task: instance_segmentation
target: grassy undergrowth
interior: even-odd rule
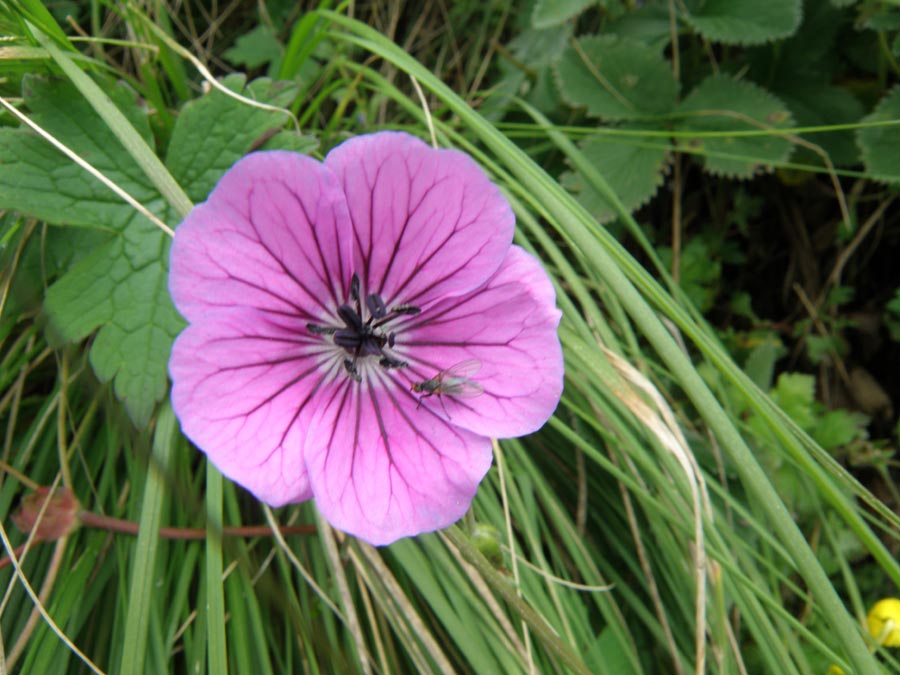
[[[0,214],[3,273],[0,300],[0,418],[4,423],[0,508],[6,552],[18,561],[1,570],[2,672],[383,673],[825,673],[833,664],[854,673],[894,672],[900,661],[865,630],[867,609],[900,585],[894,451],[900,305],[895,265],[900,235],[892,185],[898,180],[897,13],[885,2],[764,2],[736,25],[707,16],[712,2],[365,3],[303,7],[287,2],[201,6],[159,3],[42,3],[0,1]],[[278,147],[321,156],[347,137],[389,127],[471,153],[503,190],[517,214],[517,242],[540,258],[556,284],[567,377],[561,406],[543,431],[495,445],[495,462],[467,517],[453,528],[377,549],[329,529],[310,502],[271,512],[214,471],[181,434],[167,399],[166,361],[182,322],[171,305],[165,281],[171,230],[235,160],[252,149]],[[82,527],[55,541],[27,541],[10,520],[21,498],[40,486],[65,486],[80,501]],[[88,162],[133,204],[75,162]]]

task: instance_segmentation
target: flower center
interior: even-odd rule
[[[417,307],[410,305],[400,305],[388,308],[380,295],[375,293],[369,294],[365,297],[365,309],[361,301],[359,276],[354,272],[351,282],[350,293],[352,303],[345,303],[338,308],[338,315],[344,326],[324,326],[308,322],[307,329],[314,335],[331,335],[334,343],[345,350],[348,355],[343,362],[343,366],[354,380],[361,381],[357,363],[362,358],[377,357],[379,365],[386,369],[397,368],[409,365],[384,351],[394,347],[396,333],[386,329],[387,325],[396,318],[418,314],[421,310]]]

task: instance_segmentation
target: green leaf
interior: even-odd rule
[[[814,439],[826,449],[833,449],[849,443],[855,440],[866,438],[865,427],[870,419],[862,413],[839,409],[824,412],[811,433]]]
[[[789,88],[777,92],[779,96],[790,108],[798,125],[804,127],[846,124],[857,122],[863,116],[863,106],[849,90],[845,88],[796,79]],[[805,139],[820,146],[829,156],[832,162],[839,167],[857,164],[859,160],[858,150],[853,141],[853,135],[849,130],[805,135]],[[804,148],[802,162],[821,164],[821,157]]]
[[[177,119],[168,148],[166,164],[194,202],[204,200],[224,172],[259,142],[263,142],[267,133],[285,124],[289,119],[288,113],[253,107],[226,94],[214,88],[209,94],[187,104]],[[236,74],[224,78],[220,83],[230,90],[266,105],[284,106],[297,94],[294,84],[261,78],[244,87],[245,75]]]
[[[865,166],[873,179],[892,183],[900,182],[900,128],[895,125],[860,128],[857,132],[857,142],[860,148]],[[867,123],[880,122],[896,122],[900,117],[900,86],[895,86],[881,101],[870,115],[862,120]]]
[[[802,428],[806,430],[811,429],[815,423],[814,397],[815,393],[815,382],[813,376],[797,373],[783,373],[778,378],[776,386],[770,393],[773,400],[778,406]]]
[[[256,68],[274,62],[280,58],[284,49],[271,29],[263,23],[255,28],[239,36],[235,41],[235,45],[224,52],[223,57],[232,64],[250,69]]]
[[[721,252],[709,236],[705,234],[699,234],[688,241],[681,250],[679,266],[679,285],[698,310],[702,313],[712,308],[720,289],[722,265]],[[672,267],[673,251],[668,247],[659,247],[660,258],[667,269]]]
[[[265,150],[285,150],[305,154],[309,154],[315,151],[319,146],[319,140],[314,136],[301,134],[293,130],[285,130],[277,133],[263,143],[260,149]]]
[[[2,128],[0,132],[0,208],[9,208],[54,224],[84,225],[107,229],[120,229],[137,218],[133,209],[95,179],[38,136],[25,129]],[[116,182],[121,187],[152,211],[162,213],[162,200],[142,171],[103,124],[91,107],[71,84],[29,75],[22,81],[22,94],[34,121]],[[145,114],[137,104],[135,92],[119,83],[106,88],[108,95],[145,140],[150,140],[150,128]]]
[[[107,231],[110,238],[75,265],[48,290],[44,305],[51,333],[66,341],[78,341],[99,329],[90,351],[90,361],[100,381],[112,381],[116,394],[137,426],[144,427],[167,389],[167,364],[172,342],[185,325],[172,303],[167,288],[169,238],[42,139],[23,129],[1,129],[0,138],[0,208],[12,208],[54,224],[77,224]],[[169,148],[168,168],[193,200],[203,200],[224,171],[270,131],[281,126],[287,117],[284,113],[256,108],[216,91],[187,106],[176,123]],[[157,191],[90,106],[70,84],[60,81],[29,77],[23,86],[25,101],[34,120],[90,162],[164,220],[174,220]],[[225,85],[261,102],[280,104],[293,95],[291,89],[261,79],[244,88],[242,77],[226,78]],[[146,116],[130,90],[120,85],[106,88],[116,105],[145,140],[152,140]]]
[[[704,37],[711,40],[728,44],[747,45],[759,44],[786,37],[794,33],[800,25],[803,13],[802,0],[742,0],[738,2],[731,0],[694,0],[686,4],[689,12],[683,16],[688,24]]]
[[[758,342],[751,350],[745,362],[744,369],[747,374],[761,389],[766,390],[770,388],[776,363],[787,351],[778,336],[773,332],[764,334],[759,337]]]
[[[635,40],[613,36],[588,36],[574,40],[567,46],[554,68],[563,99],[574,107],[586,106],[588,114],[611,120],[633,119],[664,114],[672,110],[679,87],[672,73],[670,64],[656,51]]]
[[[749,82],[736,80],[723,75],[715,75],[703,80],[676,109],[684,117],[675,127],[680,131],[721,132],[720,136],[681,139],[685,144],[704,155],[705,169],[713,174],[739,178],[750,178],[761,167],[786,160],[792,149],[792,142],[774,132],[770,135],[732,136],[729,132],[788,128],[793,125],[791,113],[781,101],[759,86]]]
[[[644,204],[655,194],[663,179],[663,170],[669,155],[668,139],[651,136],[619,136],[607,133],[600,133],[589,136],[579,145],[584,156],[606,180],[625,206],[632,211]],[[615,218],[617,213],[612,205],[577,171],[563,173],[560,179],[563,186],[573,192],[580,203],[600,222],[607,222]]]
[[[643,4],[604,25],[604,34],[611,34],[623,37],[635,39],[662,52],[665,47],[671,40],[672,30],[668,8],[661,4]]]
[[[537,0],[532,15],[532,24],[535,28],[542,29],[561,24],[575,16],[594,3],[595,0]]]

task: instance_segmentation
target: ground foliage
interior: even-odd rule
[[[700,620],[711,672],[822,672],[849,657],[859,669],[898,666],[886,648],[867,661],[843,641],[840,618],[804,565],[809,553],[856,620],[880,597],[897,593],[896,405],[900,391],[900,212],[894,204],[900,173],[900,8],[878,0],[551,1],[354,4],[355,25],[296,2],[181,7],[16,1],[0,2],[0,94],[173,228],[188,201],[200,201],[237,157],[260,147],[323,153],[348,136],[379,128],[403,128],[427,137],[427,123],[408,75],[417,60],[440,141],[474,152],[509,194],[519,219],[519,242],[540,254],[558,283],[569,377],[562,407],[543,433],[504,445],[463,532],[424,536],[380,551],[321,532],[279,545],[269,537],[221,537],[221,525],[264,522],[261,507],[211,474],[178,432],[167,404],[166,364],[172,340],[183,325],[166,292],[168,235],[9,114],[0,115],[0,252],[4,266],[0,320],[0,416],[6,429],[3,461],[42,485],[61,480],[91,512],[140,522],[140,538],[89,528],[30,550],[24,568],[60,629],[106,672],[451,672],[523,672],[531,662],[542,672],[689,672],[702,662],[694,634]],[[82,672],[78,659],[41,618],[7,567],[7,596],[0,607],[5,658],[17,672]],[[670,409],[708,483],[715,513],[706,520],[711,589],[705,619],[696,615],[690,492],[656,425]],[[801,549],[760,500],[727,429],[737,429],[807,542]],[[176,542],[157,535],[159,525],[208,528],[203,542]],[[28,485],[12,475],[0,487],[0,514],[10,514]],[[274,108],[256,108],[209,85],[187,55],[204,63],[228,90]],[[277,513],[280,522],[318,524],[309,505]],[[615,368],[598,342],[639,366],[644,379]],[[658,414],[649,414],[644,382],[664,393]],[[535,163],[527,165],[498,139],[511,138]],[[722,415],[702,404],[704,385],[716,395]],[[564,587],[545,575],[591,586],[587,592]],[[429,73],[457,94],[452,98],[424,79]],[[669,322],[664,335],[652,327],[658,313]],[[169,179],[147,169],[158,156]]]

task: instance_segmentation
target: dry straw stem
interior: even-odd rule
[[[170,237],[174,237],[174,231],[133,197],[75,152],[18,110],[4,98],[0,96],[0,104],[7,110],[79,166],[99,180],[117,195],[134,208]]]
[[[187,50],[169,37],[163,30],[149,20],[149,18],[139,14],[145,21],[146,26],[168,47],[180,56],[191,62],[209,85],[229,97],[249,106],[264,110],[283,113],[290,118],[296,131],[300,132],[299,122],[289,109],[260,102],[237,93],[222,85],[205,66],[202,62]]]
[[[14,568],[16,575],[42,617],[52,631],[92,672],[98,675],[104,675],[103,671],[99,668],[82,652],[78,648],[52,619],[38,596],[22,571],[20,562],[15,553],[7,534],[5,527],[0,522],[0,537]]]
[[[394,610],[395,615],[406,620],[408,627],[399,621],[395,622],[394,626],[398,633],[406,634],[406,646],[411,656],[418,653],[420,669],[430,671],[427,663],[413,641],[418,638],[442,674],[452,675],[456,672],[420,615],[413,606],[392,572],[375,548],[360,540],[356,540],[355,546],[349,549],[350,555],[357,569],[363,572],[363,576],[371,588],[376,579],[383,587],[388,597],[396,603]],[[368,578],[368,570],[374,574],[374,578]],[[361,553],[362,559],[356,552]]]
[[[712,512],[704,479],[672,412],[659,392],[645,376],[615,353],[601,345],[602,350],[617,373],[635,388],[627,387],[624,382],[619,386],[614,382],[609,383],[614,394],[646,427],[658,440],[663,447],[672,454],[684,471],[692,494],[695,544],[693,552],[696,587],[695,608],[695,627],[696,673],[701,674],[705,669],[706,645],[705,639],[706,627],[706,560],[703,524],[704,514],[712,521]],[[652,407],[635,389],[647,396],[652,403]]]
[[[304,579],[332,612],[339,618],[341,622],[347,625],[347,620],[323,590],[315,582],[312,576],[303,566],[294,553],[287,544],[282,534],[281,529],[271,509],[268,505],[262,504],[266,519],[272,529],[272,533],[276,540],[280,549]]]
[[[371,675],[370,658],[368,654],[354,603],[335,542],[335,532],[317,509],[317,516],[320,538],[324,545],[325,553],[335,579],[341,603],[346,614],[347,620],[347,625],[356,645],[360,667],[365,675]]]
[[[493,450],[497,461],[498,473],[503,512],[510,555],[510,562],[517,596],[522,599],[521,579],[519,575],[518,562],[512,528],[512,522],[510,513],[505,481],[505,472],[503,454],[499,444],[496,439],[492,439]],[[533,656],[530,633],[524,617],[520,620],[526,652],[526,662],[531,674],[537,672]]]

